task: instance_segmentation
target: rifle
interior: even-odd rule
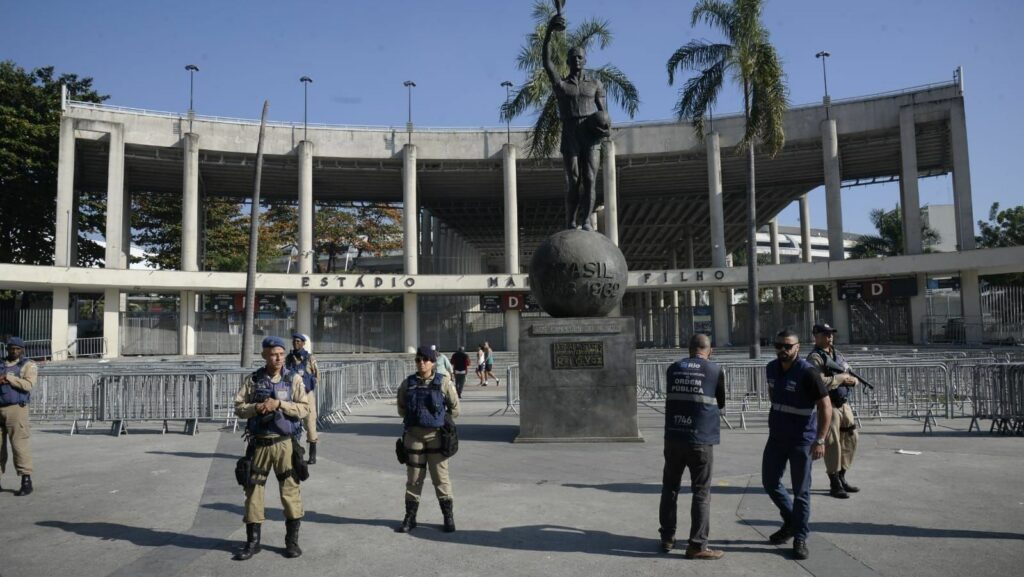
[[[861,376],[848,367],[844,367],[840,365],[832,358],[826,355],[823,355],[825,359],[825,368],[836,373],[847,373],[856,378],[866,387],[871,390],[874,390],[874,386]],[[842,386],[850,386],[848,385],[839,385]]]

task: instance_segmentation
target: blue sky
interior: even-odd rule
[[[311,2],[187,0],[171,3],[114,0],[90,2],[0,0],[0,56],[27,68],[54,64],[58,71],[92,76],[99,91],[111,95],[110,104],[174,112],[188,108],[188,75],[183,65],[194,62],[201,68],[195,79],[195,108],[201,114],[257,119],[264,98],[270,101],[270,119],[297,122],[302,120],[302,74],[314,78],[309,94],[309,122],[366,125],[404,125],[406,113],[405,79],[414,79],[413,116],[418,126],[499,126],[498,107],[504,99],[503,79],[519,84],[525,79],[513,62],[531,27],[531,0],[416,0]],[[814,53],[828,49],[828,89],[833,98],[853,97],[952,79],[955,66],[964,66],[975,219],[985,218],[993,201],[1006,206],[1024,203],[1024,194],[1009,168],[1017,162],[1022,123],[1016,98],[1024,92],[1024,75],[1020,74],[1024,43],[1018,26],[1024,17],[1024,3],[1017,0],[768,0],[763,18],[783,59],[793,105],[821,101],[823,71]],[[636,120],[670,119],[678,88],[668,86],[664,63],[675,49],[693,38],[718,39],[716,31],[688,25],[694,1],[642,0],[568,0],[565,12],[572,25],[592,16],[608,20],[616,38],[610,47],[590,53],[589,64],[614,63],[637,84],[642,102]],[[869,209],[896,205],[899,187],[890,184],[844,189],[844,217],[847,231],[870,232]],[[951,179],[942,177],[922,180],[921,203],[952,203]],[[811,193],[813,225],[825,227],[824,194],[821,190]],[[718,104],[722,113],[740,110],[739,92],[730,86]],[[796,206],[780,215],[782,225],[798,224]],[[627,120],[623,112],[613,109],[613,120]],[[513,125],[529,125],[533,119],[522,116]]]

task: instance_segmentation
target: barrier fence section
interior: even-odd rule
[[[973,404],[974,412],[969,430],[980,430],[980,419],[992,419],[990,433],[994,433],[1024,435],[1024,363],[978,365],[970,368],[973,378]]]
[[[165,433],[171,421],[184,422],[184,433],[195,435],[200,421],[218,421],[235,429],[238,424],[234,411],[234,400],[243,380],[252,370],[225,368],[206,371],[198,369],[170,369],[158,366],[134,367],[118,366],[100,372],[72,372],[66,367],[43,369],[32,392],[29,417],[35,421],[71,421],[71,435],[95,421],[109,422],[112,436],[127,433],[130,422],[161,422]],[[369,401],[390,396],[403,378],[412,372],[404,360],[380,360],[349,363],[322,369],[316,396],[319,422],[325,426],[342,421],[355,404],[366,405]]]

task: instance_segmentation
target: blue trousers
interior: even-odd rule
[[[811,472],[812,466],[811,445],[794,445],[769,439],[763,452],[762,469],[762,485],[780,512],[783,522],[791,528],[796,539],[805,540],[809,532]],[[781,481],[788,463],[790,469],[792,488],[792,499]]]

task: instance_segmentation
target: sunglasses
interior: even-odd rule
[[[433,362],[426,358],[420,357],[416,357],[414,360],[414,362]]]
[[[799,343],[781,343],[775,342],[774,346],[776,350],[783,350],[789,351]]]

